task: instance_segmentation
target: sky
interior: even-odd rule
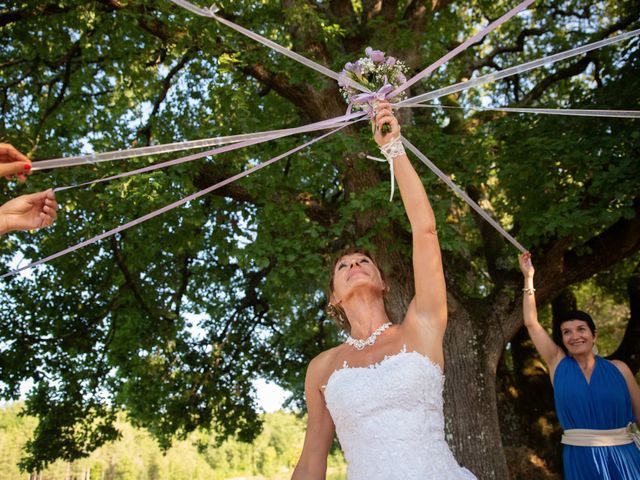
[[[283,408],[283,402],[288,397],[289,393],[274,383],[261,379],[259,379],[254,382],[254,386],[256,389],[259,407],[269,414]]]

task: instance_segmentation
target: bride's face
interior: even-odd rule
[[[367,289],[376,292],[382,295],[386,288],[386,285],[378,268],[371,258],[362,253],[353,253],[342,257],[335,263],[333,274],[333,290],[332,294],[336,301],[341,301],[343,300],[359,289]]]

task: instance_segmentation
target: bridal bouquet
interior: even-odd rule
[[[368,111],[372,108],[375,101],[385,99],[388,94],[407,81],[405,75],[407,68],[405,64],[391,56],[385,56],[384,52],[368,47],[365,51],[366,57],[360,59],[353,63],[347,63],[340,74],[338,82],[343,96],[352,109]],[[373,93],[363,93],[348,84],[344,79],[350,79],[369,89]],[[393,101],[399,101],[406,98],[406,93],[402,92],[393,98]]]

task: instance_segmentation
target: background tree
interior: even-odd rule
[[[335,137],[196,202],[3,284],[0,311],[0,374],[3,398],[17,398],[22,381],[33,381],[25,411],[41,418],[23,465],[31,470],[57,458],[73,459],[118,436],[114,423],[117,411],[124,408],[134,424],[148,428],[164,446],[200,426],[251,439],[260,428],[250,380],[261,374],[294,391],[295,404],[302,404],[302,381],[308,360],[338,340],[324,313],[328,258],[357,239],[376,251],[392,279],[389,303],[397,317],[411,297],[408,226],[399,202],[387,203],[387,169],[361,158],[374,147],[365,126]],[[335,84],[215,23],[159,1],[88,0],[47,3],[28,1],[1,10],[0,137],[39,158],[295,126],[341,114],[346,109]],[[537,269],[537,299],[542,306],[567,287],[623,262],[640,248],[639,147],[638,120],[504,115],[476,110],[484,104],[584,108],[634,108],[640,88],[638,41],[634,40],[441,100],[449,108],[421,109],[406,115],[404,133],[533,251]],[[449,290],[450,323],[446,339],[447,382],[446,387],[447,428],[458,459],[482,478],[508,478],[497,411],[496,378],[504,348],[521,327],[520,276],[514,263],[516,252],[424,169],[420,170],[437,214]],[[239,2],[221,2],[222,14],[336,70],[362,55],[368,44],[403,59],[417,72],[516,3],[499,1],[328,1]],[[27,259],[36,259],[171,202],[292,147],[302,139],[288,139],[132,178],[61,193],[62,215],[55,228],[38,234],[5,237],[0,248],[7,269],[17,251]],[[640,8],[635,1],[542,1],[411,90],[418,93],[638,27]],[[149,159],[42,172],[16,191],[73,183],[114,173]]]
[[[203,480],[237,478],[245,478],[283,480],[289,478],[298,458],[300,444],[304,438],[305,422],[293,413],[279,411],[261,415],[264,428],[251,445],[231,439],[222,442],[214,433],[194,432],[184,440],[175,442],[167,451],[161,451],[154,439],[145,431],[134,428],[121,418],[117,422],[117,427],[121,433],[121,438],[99,448],[88,457],[70,462],[59,460],[51,464],[44,470],[32,473],[32,478],[39,480],[97,479],[106,480],[133,480],[143,478],[147,480]],[[20,405],[16,403],[0,407],[0,480],[12,480],[25,477],[19,470],[17,465],[22,454],[21,449],[38,423],[34,417],[19,416]],[[329,466],[332,480],[343,479],[345,474],[344,458],[340,454],[331,456]]]

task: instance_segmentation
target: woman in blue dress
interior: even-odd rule
[[[524,276],[523,311],[524,323],[537,350],[547,365],[553,386],[556,411],[564,432],[562,437],[563,451],[564,478],[568,480],[625,480],[640,479],[640,445],[636,445],[631,429],[640,417],[640,388],[628,366],[623,362],[616,360],[609,361],[595,354],[596,330],[594,322],[588,314],[580,311],[570,312],[554,320],[552,339],[538,321],[533,284],[534,268],[531,262],[531,255],[527,252],[519,257],[521,270]]]

